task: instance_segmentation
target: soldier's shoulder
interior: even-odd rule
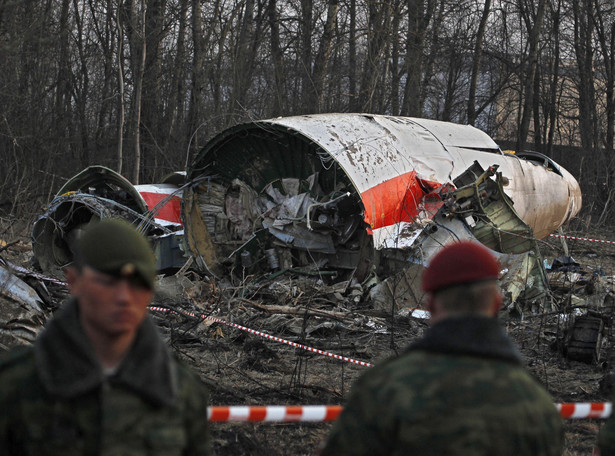
[[[173,357],[180,388],[195,391],[199,391],[207,395],[208,391],[207,386],[192,368],[187,365],[180,359],[176,356]]]
[[[34,359],[34,352],[32,346],[18,347],[0,355],[0,388],[3,393],[8,393],[13,387],[18,388],[30,378],[34,376],[36,371]]]
[[[356,387],[364,390],[379,391],[384,388],[389,389],[394,389],[400,387],[405,388],[407,385],[416,381],[417,374],[424,374],[423,362],[426,358],[422,352],[407,352],[397,357],[393,357],[383,361],[363,373],[356,383]]]
[[[5,371],[28,364],[33,363],[34,359],[34,351],[32,346],[19,346],[1,354],[0,355],[0,375]]]

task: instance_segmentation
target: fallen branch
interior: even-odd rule
[[[277,305],[267,305],[263,304],[243,298],[238,298],[242,303],[247,304],[255,308],[274,314],[284,314],[305,316],[306,314],[309,316],[320,316],[345,321],[349,321],[353,319],[346,313],[337,312],[314,309],[309,309],[302,307],[296,307]]]

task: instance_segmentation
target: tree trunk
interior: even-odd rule
[[[391,6],[390,1],[368,0],[368,12],[367,53],[363,67],[359,96],[362,111],[367,112],[371,112],[377,110],[375,96],[379,79],[384,75],[383,66],[386,67],[386,63],[385,49],[389,38],[391,19]]]
[[[359,109],[359,98],[357,92],[357,59],[356,42],[357,38],[356,17],[356,0],[350,0],[349,25],[349,41],[348,62],[349,98],[350,96],[349,107],[350,112],[357,112]]]
[[[132,183],[138,185],[140,181],[141,167],[141,137],[140,133],[141,129],[142,97],[146,55],[146,48],[145,11],[145,0],[141,0],[141,5],[142,9],[141,14],[141,33],[138,41],[141,46],[140,51],[136,54],[140,56],[136,69],[134,89],[135,93],[133,133],[134,133],[134,163],[132,177]]]
[[[602,59],[605,76],[606,123],[605,128],[604,141],[605,153],[610,157],[613,153],[615,129],[615,34],[615,22],[611,22],[610,26],[605,19],[605,15],[607,19],[609,14],[602,10],[599,0],[594,0],[595,12],[594,18],[598,41]]]
[[[181,0],[178,18],[179,22],[177,36],[177,50],[175,62],[172,73],[171,86],[171,90],[169,98],[169,105],[166,117],[166,132],[163,142],[163,150],[167,150],[175,133],[176,126],[182,124],[184,120],[184,101],[186,97],[186,80],[185,63],[188,59],[188,55],[185,42],[186,41],[187,17],[190,0]],[[179,141],[180,146],[184,145],[186,141]]]
[[[337,21],[338,5],[338,0],[328,0],[327,19],[315,60],[312,75],[312,85],[313,89],[309,104],[311,112],[321,112],[324,100],[325,85],[328,66],[331,54],[331,45]]]
[[[123,146],[125,122],[125,110],[124,99],[125,95],[124,82],[124,60],[123,45],[124,47],[122,16],[121,7],[118,6],[116,20],[116,24],[118,36],[117,63],[118,73],[118,108],[117,145],[117,167],[116,169],[119,174],[122,174],[124,161],[124,155]]]
[[[301,9],[300,28],[300,41],[301,45],[300,49],[301,77],[301,106],[298,113],[310,113],[309,100],[313,91],[313,82],[311,78],[312,73],[311,69],[312,61],[312,47],[311,43],[312,35],[313,0],[300,0]]]
[[[421,116],[422,112],[422,89],[421,85],[423,73],[425,38],[425,33],[430,22],[433,11],[433,4],[428,0],[408,0],[407,4],[408,8],[408,28],[406,38],[406,59],[405,64],[406,82],[404,90],[404,100],[402,106],[402,115],[409,116]]]
[[[591,9],[587,9],[587,2],[585,2],[581,8],[580,2],[583,0],[572,0],[575,23],[574,30],[574,45],[576,56],[577,67],[579,74],[578,88],[579,94],[578,105],[579,103],[579,129],[582,147],[589,153],[593,152],[596,145],[594,133],[596,129],[595,96],[593,67],[592,26],[592,19]]]
[[[143,156],[144,169],[142,173],[150,181],[154,180],[157,167],[157,159],[159,147],[163,140],[161,125],[164,110],[161,101],[161,44],[166,34],[166,28],[164,22],[166,15],[166,6],[167,0],[147,0],[147,7],[144,17],[144,66],[143,80],[141,93],[142,101],[140,129],[145,137],[141,148]]]
[[[188,133],[191,140],[189,143],[191,147],[187,154],[189,155],[194,151],[199,150],[199,140],[198,127],[200,123],[204,80],[204,59],[203,30],[201,4],[200,0],[192,0],[192,26],[193,48],[192,71],[192,81],[189,114]]]
[[[283,58],[283,54],[280,45],[279,17],[277,9],[277,0],[269,0],[268,10],[268,14],[270,33],[270,43],[274,74],[273,77],[274,82],[271,111],[271,116],[277,116],[282,114],[284,110],[285,89],[284,85],[285,75]]]
[[[476,36],[474,50],[472,57],[472,65],[467,110],[467,123],[474,126],[477,117],[476,106],[476,91],[477,87],[483,48],[485,31],[490,13],[491,4],[491,0],[484,0],[483,11]]]
[[[534,93],[534,80],[536,73],[538,58],[538,48],[540,33],[542,26],[546,8],[547,0],[540,0],[533,25],[529,24],[529,17],[527,22],[529,35],[528,37],[529,49],[527,60],[528,64],[524,73],[526,77],[525,82],[525,95],[516,147],[516,150],[520,151],[524,150],[528,135],[534,97],[539,95]],[[528,17],[532,13],[528,12]]]

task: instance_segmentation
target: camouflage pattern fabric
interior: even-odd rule
[[[385,362],[366,372],[355,385],[342,414],[334,425],[321,456],[340,455],[479,455],[520,456],[561,455],[563,448],[563,431],[562,422],[550,396],[519,364],[513,362],[504,355],[499,360],[496,355],[498,342],[489,346],[490,357],[465,354],[438,353],[446,343],[439,345],[439,337],[431,337],[432,343],[426,344],[420,349],[413,349],[396,359]],[[473,351],[473,341],[466,339],[457,339],[459,350],[468,353]],[[455,328],[449,328],[443,339],[453,340]],[[511,348],[503,346],[501,351],[506,354]],[[489,337],[481,341],[478,335],[479,342],[495,341]]]
[[[142,344],[150,348],[150,352],[140,351],[136,342],[137,351],[131,357],[146,360],[151,356],[167,364],[172,375],[168,381],[148,367],[157,365],[145,360],[138,370],[124,369],[112,376],[99,375],[80,358],[87,358],[87,350],[74,344],[72,352],[56,340],[64,337],[68,343],[71,339],[66,332],[59,331],[57,322],[49,325],[43,340],[56,351],[61,348],[63,367],[63,377],[68,383],[58,383],[54,389],[48,373],[41,375],[41,347],[22,347],[11,352],[0,361],[0,455],[7,455],[174,455],[210,455],[210,443],[207,419],[208,394],[204,385],[196,376],[180,363],[162,356],[157,345]],[[74,321],[70,320],[71,312],[66,312],[59,318],[72,337],[76,334]],[[148,395],[143,393],[138,386],[150,384]],[[83,382],[82,378],[99,379],[96,383]],[[172,397],[156,396],[173,390]],[[154,337],[146,334],[140,338]]]
[[[615,416],[612,414],[611,416],[605,423],[600,430],[598,437],[598,443],[599,453],[597,453],[601,456],[615,456]]]

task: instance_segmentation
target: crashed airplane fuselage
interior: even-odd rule
[[[249,270],[271,271],[290,270],[300,273],[361,279],[380,262],[376,252],[428,246],[421,239],[440,230],[450,238],[477,237],[495,250],[504,253],[519,253],[529,248],[527,243],[501,242],[502,223],[518,231],[518,238],[543,239],[579,212],[581,205],[580,187],[573,176],[548,158],[535,153],[505,154],[488,135],[474,127],[423,119],[361,114],[324,114],[271,119],[239,125],[224,131],[210,141],[192,163],[186,174],[189,185],[183,193],[182,208],[186,244],[199,265],[215,273],[240,266]],[[449,239],[438,239],[423,260]]]
[[[42,271],[57,273],[72,260],[74,242],[88,222],[105,217],[121,217],[135,224],[153,241],[161,271],[194,266],[214,275],[227,275],[241,279],[247,277],[274,278],[286,273],[317,277],[326,283],[377,278],[381,288],[395,289],[395,302],[419,303],[422,299],[415,283],[421,268],[444,244],[459,239],[476,239],[497,253],[504,269],[510,271],[504,291],[512,303],[525,292],[524,299],[535,300],[548,286],[536,244],[576,214],[582,205],[578,182],[565,170],[543,155],[531,152],[504,154],[490,137],[474,127],[423,119],[357,114],[324,114],[272,119],[235,126],[215,136],[193,160],[187,172],[172,173],[160,183],[135,186],[116,172],[101,166],[88,167],[65,184],[33,227],[33,250]],[[525,293],[531,282],[535,292]]]

